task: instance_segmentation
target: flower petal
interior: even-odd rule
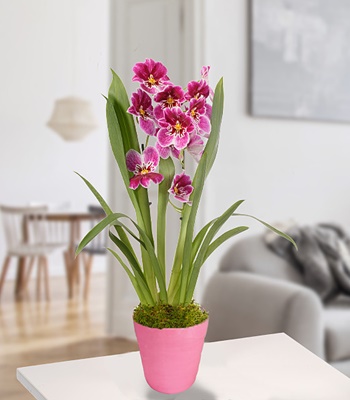
[[[164,117],[164,113],[162,107],[159,105],[154,108],[154,117],[158,120],[162,119]]]
[[[162,78],[165,80],[169,80],[168,76],[166,75],[167,73],[167,68],[160,62],[154,62],[154,61],[150,59],[154,63],[150,69],[150,70],[156,79],[158,79],[158,80]]]
[[[170,147],[162,147],[157,141],[156,145],[156,149],[157,149],[159,154],[161,158],[166,159],[170,156]]]
[[[167,147],[174,143],[174,136],[169,134],[169,133],[166,128],[161,128],[163,129],[160,129],[157,136],[158,138],[159,144],[163,147]]]
[[[174,146],[177,150],[181,150],[185,148],[189,142],[189,135],[186,131],[182,136],[178,135],[174,137]]]
[[[191,136],[190,141],[187,147],[187,150],[195,160],[197,162],[199,162],[204,150],[204,143],[201,137],[197,134]]]
[[[142,161],[141,155],[136,151],[136,150],[132,149],[128,151],[126,155],[126,165],[128,170],[135,173],[137,165],[141,165]]]
[[[154,121],[150,119],[146,119],[140,118],[139,121],[141,129],[147,134],[151,136],[154,136],[156,132],[156,127]]]
[[[148,176],[155,184],[159,184],[160,183],[164,180],[164,176],[162,174],[153,172],[154,173],[151,173],[147,174],[147,178]]]
[[[148,188],[150,184],[151,180],[150,178],[150,174],[146,174],[148,175],[144,175],[140,176],[140,181],[141,185],[145,188]]]
[[[210,133],[211,127],[210,121],[208,117],[206,115],[202,115],[199,120],[198,125],[199,129],[199,133],[206,135],[204,134],[206,134],[209,136],[208,134]]]
[[[159,154],[156,148],[151,146],[149,146],[144,150],[143,155],[143,156],[145,164],[152,163],[155,170],[159,163]]]
[[[130,178],[130,182],[129,187],[130,188],[134,190],[137,189],[140,184],[142,177],[141,175],[136,175],[138,176],[134,176]]]

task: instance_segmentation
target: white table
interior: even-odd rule
[[[145,381],[138,352],[20,368],[17,371],[17,378],[37,400],[161,400],[165,399],[178,400],[350,400],[350,379],[326,363],[284,334],[262,336],[205,344],[200,367],[196,382],[189,390],[177,395],[166,395],[158,393],[149,388]]]

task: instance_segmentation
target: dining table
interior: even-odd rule
[[[82,239],[81,232],[81,226],[83,222],[89,221],[93,221],[99,218],[103,219],[103,214],[98,214],[87,211],[75,211],[67,210],[63,211],[49,211],[45,213],[44,217],[47,222],[66,222],[69,226],[67,242],[67,246],[64,252],[65,267],[67,282],[68,294],[68,298],[72,299],[75,294],[79,276],[79,264],[81,255],[75,257],[75,253],[77,245]],[[24,257],[20,257],[18,262],[15,285],[15,296],[16,300],[22,300],[24,297],[24,286],[26,261]],[[27,224],[25,219],[23,226],[24,233],[22,237],[26,237]],[[30,219],[30,214],[27,220]]]

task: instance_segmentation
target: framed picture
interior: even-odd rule
[[[297,118],[315,120],[325,120],[341,122],[350,122],[350,0],[251,0],[251,111],[254,116]]]

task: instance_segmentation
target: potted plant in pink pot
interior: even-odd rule
[[[82,240],[77,249],[77,254],[97,235],[104,229],[109,229],[109,237],[116,247],[108,249],[126,272],[138,296],[140,302],[134,311],[133,318],[146,380],[153,389],[163,393],[177,393],[187,389],[195,382],[208,323],[208,314],[193,298],[197,281],[201,268],[210,255],[225,241],[247,230],[248,226],[239,226],[219,234],[220,229],[232,217],[238,215],[236,211],[243,201],[238,201],[195,233],[195,222],[205,182],[213,164],[217,153],[224,98],[222,78],[213,92],[208,83],[209,67],[203,67],[200,79],[189,82],[185,89],[172,83],[163,64],[147,58],[144,63],[138,63],[133,67],[134,79],[141,86],[132,95],[130,104],[123,83],[114,72],[107,99],[107,121],[111,146],[129,197],[135,211],[135,217],[113,212],[102,197],[87,180],[83,178],[106,212],[106,217],[93,228]],[[181,220],[171,273],[167,277],[166,254],[166,218],[168,212],[178,213]],[[187,157],[193,157],[197,166],[192,177],[186,171]],[[149,189],[153,184],[158,186],[157,200],[151,203]],[[258,221],[296,245],[290,237],[262,221]],[[151,217],[151,206],[157,210],[157,216],[154,226]],[[135,119],[142,132],[139,137],[135,124]],[[140,253],[136,252],[135,246],[140,246]]]

